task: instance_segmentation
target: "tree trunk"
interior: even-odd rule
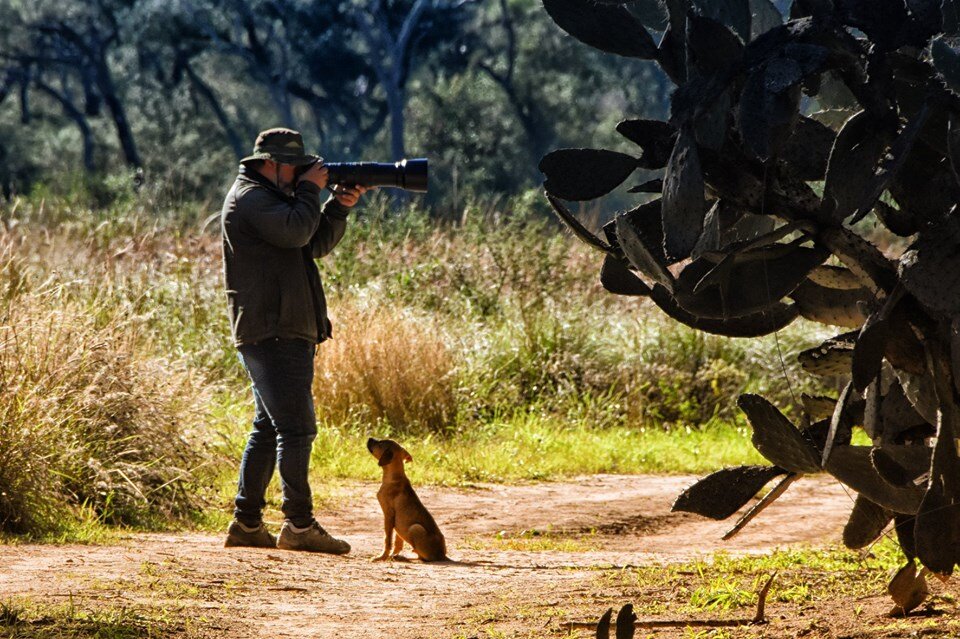
[[[541,115],[535,102],[522,99],[516,89],[511,76],[499,74],[486,64],[480,64],[479,68],[500,86],[513,109],[527,139],[526,147],[530,155],[529,169],[531,178],[536,181],[540,179],[539,170],[536,168],[541,158],[552,144],[555,137],[555,131],[549,120]]]
[[[200,94],[208,103],[221,126],[234,153],[237,160],[241,159],[245,155],[244,148],[239,136],[234,128],[211,87],[204,82],[196,73],[189,64],[184,64],[184,69],[188,77],[193,85]]]
[[[140,168],[142,164],[135,142],[133,133],[126,116],[125,110],[118,95],[105,59],[101,55],[97,61],[97,68],[96,79],[98,88],[105,101],[113,119],[121,147],[126,161],[129,166]]]
[[[297,130],[297,123],[292,111],[292,107],[289,94],[285,86],[281,86],[271,82],[270,81],[269,86],[270,95],[281,121],[280,125],[292,129]]]
[[[25,76],[20,79],[19,94],[19,98],[21,109],[21,115],[20,120],[21,124],[29,124],[31,120],[31,112],[28,87],[29,85],[28,76],[29,72],[25,72]]]
[[[89,174],[95,170],[94,159],[94,143],[92,131],[83,112],[78,108],[65,96],[58,92],[50,86],[38,80],[36,84],[39,90],[47,94],[60,104],[67,116],[74,121],[80,131],[83,145],[83,162],[84,168]]]
[[[393,161],[401,161],[405,156],[405,142],[404,138],[405,130],[405,105],[404,90],[397,86],[385,86],[390,116],[391,146],[391,156]]]

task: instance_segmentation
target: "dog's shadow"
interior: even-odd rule
[[[444,566],[474,568],[481,568],[507,570],[542,570],[547,566],[537,565],[504,564],[493,561],[475,560],[468,561],[452,559],[448,559],[436,561],[424,561],[416,558],[412,558],[404,556],[393,556],[392,561],[405,564],[413,565],[436,566]]]

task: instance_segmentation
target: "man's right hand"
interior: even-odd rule
[[[319,189],[323,189],[327,186],[328,180],[328,168],[321,162],[317,162],[310,166],[300,177],[298,182],[307,181],[314,183]]]

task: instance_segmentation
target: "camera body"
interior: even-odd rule
[[[406,159],[393,163],[363,162],[342,162],[324,163],[328,170],[328,183],[339,185],[396,188],[419,193],[426,193],[428,189],[428,161],[425,157],[415,159]],[[305,171],[310,165],[301,168],[301,172]]]

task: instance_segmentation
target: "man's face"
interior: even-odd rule
[[[284,191],[292,191],[294,187],[295,173],[295,168],[293,165],[277,163],[271,160],[265,160],[263,167],[263,176],[274,182],[278,188]]]

